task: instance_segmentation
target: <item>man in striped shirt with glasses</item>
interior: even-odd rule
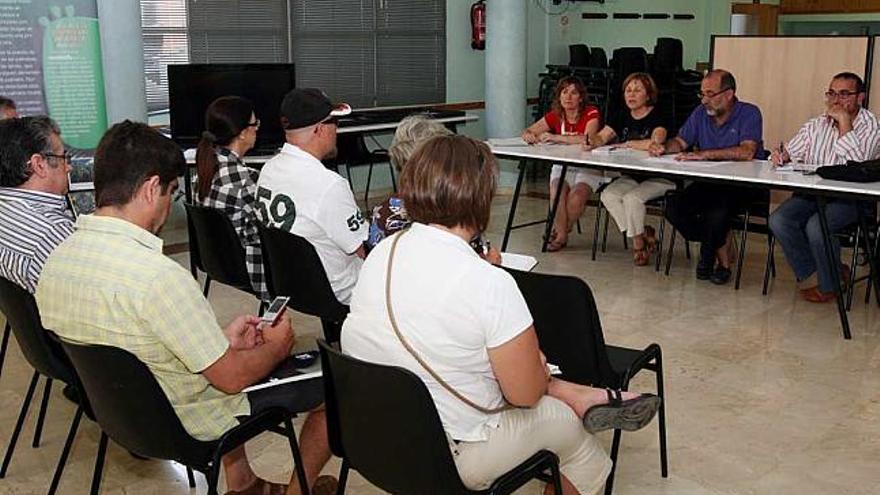
[[[0,275],[34,294],[44,264],[50,253],[75,230],[73,218],[68,210],[65,195],[68,191],[70,164],[56,123],[47,116],[6,119],[0,122]]]
[[[862,106],[865,98],[864,83],[858,75],[844,71],[834,76],[825,95],[826,112],[806,122],[794,137],[785,145],[781,143],[771,154],[771,160],[776,166],[791,161],[801,162],[811,168],[822,165],[844,164],[848,161],[862,161],[876,159],[880,154],[880,122],[876,116]],[[818,203],[814,197],[796,193],[770,215],[769,226],[778,239],[797,278],[801,297],[810,302],[824,303],[834,299],[834,284],[840,282],[832,278],[832,268],[828,266],[824,242],[818,215]],[[859,209],[872,214],[873,204],[845,199],[828,199],[825,210],[830,232],[836,233],[857,222]],[[840,245],[833,239],[834,259],[840,259]]]

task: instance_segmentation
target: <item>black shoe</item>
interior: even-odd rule
[[[714,270],[715,271],[711,274],[710,281],[714,284],[719,285],[723,285],[729,282],[731,275],[731,270],[720,265]]]
[[[74,404],[79,405],[79,397],[75,388],[71,384],[66,384],[63,388],[62,393],[64,397]]]
[[[712,277],[714,269],[712,262],[704,263],[702,259],[697,263],[696,274],[696,278],[699,280],[708,280]]]

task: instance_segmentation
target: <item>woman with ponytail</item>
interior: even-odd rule
[[[260,122],[254,114],[252,101],[236,96],[224,96],[213,101],[205,112],[205,130],[198,145],[196,156],[198,201],[204,206],[221,209],[228,214],[245,250],[247,266],[253,290],[265,300],[269,298],[264,274],[255,213],[257,170],[246,167],[242,157],[254,146]]]

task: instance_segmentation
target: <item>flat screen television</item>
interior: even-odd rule
[[[280,122],[279,108],[284,95],[295,86],[294,64],[185,64],[187,65],[168,65],[168,76],[171,136],[182,147],[196,147],[204,128],[204,116],[207,106],[215,99],[221,96],[233,95],[247,98],[254,103],[256,117],[261,121],[255,149],[266,150],[279,146],[285,141]]]

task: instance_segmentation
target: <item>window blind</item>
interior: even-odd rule
[[[445,3],[440,0],[291,0],[291,23],[293,58],[296,67],[298,87],[318,87],[324,89],[333,99],[347,102],[356,107],[364,107],[445,102]]]
[[[168,64],[184,64],[189,62],[189,52],[187,28],[186,0],[141,0],[141,19],[147,104],[149,112],[168,108],[168,85],[166,68]]]
[[[167,65],[181,63],[296,63],[297,87],[320,87],[334,99],[347,102],[358,107],[445,102],[446,31],[445,4],[444,0],[141,0],[145,66],[148,106],[151,111],[167,109]]]
[[[287,0],[186,0],[189,42],[189,54],[191,63],[285,63],[289,62],[288,21]]]

